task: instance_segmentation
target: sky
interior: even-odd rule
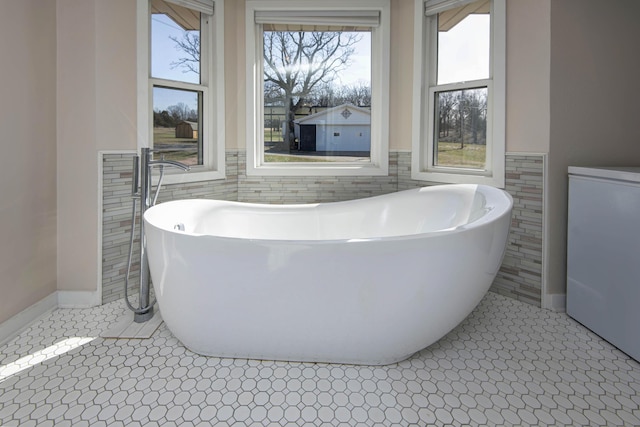
[[[449,31],[439,33],[438,84],[484,79],[489,78],[490,44],[490,15],[477,14],[468,16]],[[469,37],[470,33],[477,36]],[[477,37],[478,33],[484,36]]]
[[[199,76],[192,72],[186,73],[180,68],[173,67],[170,65],[184,55],[181,51],[177,49],[174,41],[169,38],[172,36],[182,40],[184,30],[172,20],[165,15],[157,14],[153,14],[151,24],[152,28],[151,53],[151,73],[152,77],[167,79],[191,83],[199,83]],[[197,109],[197,95],[193,92],[189,92],[155,88],[153,96],[154,104],[154,109],[164,110],[169,106],[183,103],[194,109]]]
[[[169,38],[174,37],[180,40],[183,36],[184,30],[172,20],[165,15],[159,14],[153,14],[151,23],[152,29],[152,55],[151,72],[153,77],[155,77],[192,83],[199,83],[199,79],[197,75],[193,73],[185,73],[179,68],[172,68],[171,63],[176,61],[185,55],[176,46],[175,42]]]
[[[348,70],[340,75],[338,83],[345,86],[358,85],[359,83],[370,84],[371,76],[371,34],[368,32],[362,32],[360,41],[354,45],[354,53],[350,58],[352,62]]]

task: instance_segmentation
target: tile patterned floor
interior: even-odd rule
[[[220,359],[198,356],[181,346],[163,324],[149,340],[119,340],[96,338],[125,312],[120,301],[91,309],[58,309],[42,319],[0,349],[0,426],[126,426],[181,425],[295,426],[530,425],[640,425],[640,365],[562,313],[549,312],[490,292],[476,309],[459,327],[433,346],[398,364],[376,367]]]

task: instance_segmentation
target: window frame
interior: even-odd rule
[[[197,0],[193,5],[193,9],[202,12],[200,41],[201,46],[200,84],[151,77],[151,0],[136,0],[137,12],[137,41],[138,121],[138,150],[144,147],[153,147],[153,87],[159,87],[202,92],[202,109],[200,113],[202,120],[198,127],[202,130],[202,151],[203,165],[192,166],[188,173],[172,168],[165,170],[164,183],[171,184],[225,179],[225,103],[224,80],[224,0],[211,0],[214,6],[214,14],[206,16],[197,6]],[[188,3],[182,5],[189,8]],[[154,182],[158,179],[154,175]]]
[[[437,26],[432,24],[433,18],[424,14],[427,3],[438,8],[437,13],[472,2],[468,0],[414,0],[415,9],[414,30],[414,62],[413,121],[412,162],[411,179],[443,183],[458,183],[485,184],[503,188],[505,184],[505,173],[506,57],[506,0],[491,0],[491,12],[490,74],[488,79],[437,85]],[[488,94],[487,107],[487,121],[486,164],[483,170],[445,166],[434,166],[435,94],[443,91],[475,88],[486,86]]]
[[[247,0],[245,16],[246,56],[246,170],[247,176],[387,176],[389,168],[389,101],[390,23],[390,0],[328,0],[321,2],[314,0]],[[264,162],[264,132],[262,131],[264,116],[262,24],[255,24],[255,11],[295,11],[302,15],[306,12],[315,13],[319,11],[335,13],[354,11],[380,11],[380,25],[372,29],[371,38],[372,84],[371,139],[370,162],[325,162],[291,163]]]

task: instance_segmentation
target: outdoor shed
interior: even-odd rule
[[[310,151],[340,153],[369,153],[371,144],[371,114],[370,110],[350,104],[344,104],[305,117],[295,121],[295,135],[299,142],[300,151]]]
[[[189,138],[198,139],[198,123],[189,121],[182,121],[176,125],[175,132],[175,138]]]

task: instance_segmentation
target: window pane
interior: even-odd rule
[[[264,49],[264,162],[308,162],[355,161],[370,162],[371,130],[371,31],[308,31],[304,28],[290,28],[286,31],[263,31]]]
[[[437,92],[435,96],[434,157],[434,166],[442,166],[478,169],[485,169],[486,163],[487,111],[487,87],[460,90]]]
[[[200,84],[200,13],[184,7],[158,0],[153,0],[151,6],[151,73],[152,77],[184,82]]]
[[[438,14],[438,62],[437,85],[451,83],[486,79],[490,77],[490,26],[489,1],[481,0],[468,5],[446,11]]]
[[[163,154],[167,160],[175,160],[191,165],[203,165],[202,144],[202,119],[201,114],[202,92],[159,87],[153,87],[153,148],[163,152],[153,154],[158,158]]]

